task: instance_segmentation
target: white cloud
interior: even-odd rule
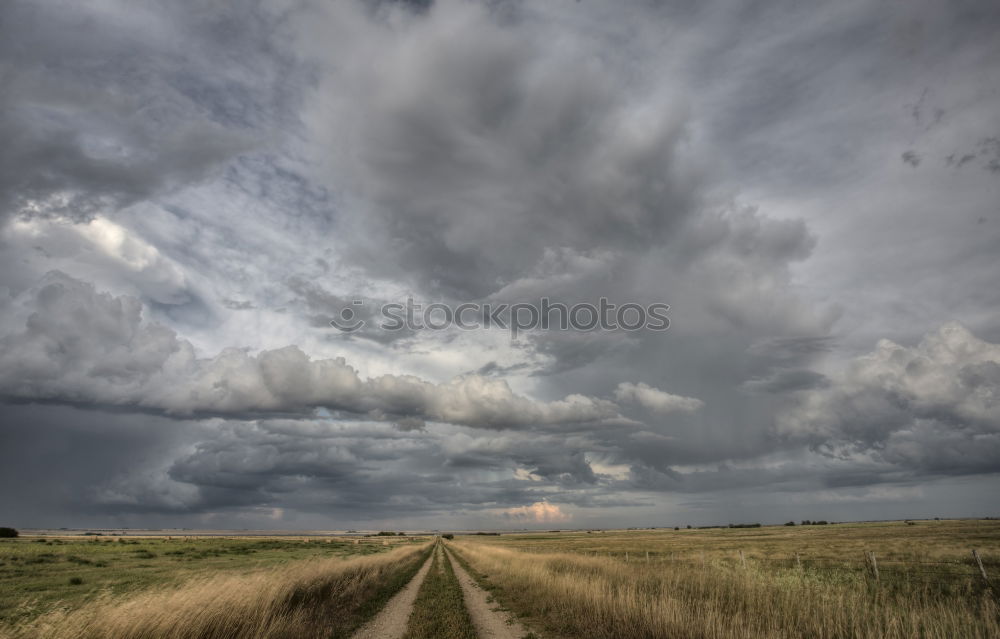
[[[14,254],[24,262],[36,259],[38,252],[46,256],[45,263],[50,270],[54,267],[72,270],[77,277],[113,283],[121,287],[135,291],[150,299],[167,304],[182,303],[189,300],[190,286],[181,268],[152,245],[127,228],[105,217],[98,215],[89,220],[78,223],[58,218],[14,218],[2,230],[2,238],[18,249]]]
[[[997,468],[1000,457],[1000,345],[981,340],[959,323],[951,322],[928,334],[916,346],[908,347],[883,339],[872,352],[854,359],[840,375],[834,377],[828,388],[806,393],[794,407],[779,416],[776,427],[777,433],[792,439],[801,439],[827,450],[853,448],[872,449],[884,460],[896,464],[950,473],[972,472]]]
[[[212,358],[197,357],[193,346],[170,329],[143,319],[140,301],[128,296],[114,297],[59,272],[50,273],[38,287],[21,296],[18,310],[25,327],[0,338],[0,392],[12,399],[104,405],[123,405],[163,411],[169,414],[281,412],[307,414],[320,407],[388,418],[409,417],[491,428],[568,423],[597,422],[618,417],[616,404],[578,394],[547,403],[515,394],[505,380],[467,374],[438,385],[410,375],[384,375],[364,380],[343,358],[313,359],[294,345],[253,354],[238,348],[226,348]]]
[[[543,523],[560,523],[570,521],[573,517],[568,513],[563,512],[559,505],[549,503],[548,501],[539,501],[527,506],[523,506],[506,509],[502,511],[502,517],[520,522]]]
[[[671,394],[643,383],[637,383],[624,382],[619,384],[615,390],[615,396],[618,401],[636,403],[653,412],[660,414],[666,414],[674,412],[684,412],[688,413],[696,411],[704,406],[704,402],[696,398],[682,396]]]

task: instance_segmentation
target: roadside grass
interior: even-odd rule
[[[398,547],[394,550],[369,556],[344,559],[332,557],[303,560],[242,573],[226,572],[197,576],[183,583],[149,588],[131,596],[117,596],[106,592],[76,609],[55,610],[0,631],[0,639],[93,639],[113,637],[117,639],[233,639],[247,637],[262,639],[326,639],[330,637],[345,637],[362,624],[412,576],[427,557],[428,544]]]
[[[244,573],[306,559],[341,558],[383,553],[394,547],[371,542],[356,544],[347,539],[229,538],[103,537],[21,538],[0,540],[0,627],[28,621],[54,608],[70,610],[107,595],[119,596],[133,594],[149,588],[182,583],[194,577],[220,573]]]
[[[383,579],[374,590],[371,596],[361,602],[354,614],[351,623],[344,623],[341,629],[337,630],[330,635],[330,639],[339,639],[352,636],[358,629],[382,610],[391,598],[410,582],[426,561],[429,555],[434,549],[434,545],[425,544],[425,551],[420,554],[419,560],[407,565],[403,565],[401,569]]]
[[[450,564],[444,556],[442,544],[437,543],[434,552],[434,562],[418,593],[404,639],[476,639],[476,633],[464,601],[462,590]]]
[[[1000,609],[994,594],[985,588],[966,558],[970,547],[984,548],[993,559],[1000,527],[991,521],[978,522],[924,522],[930,533],[920,534],[919,525],[872,525],[685,531],[628,531],[461,538],[448,545],[470,573],[504,605],[554,635],[578,638],[735,637],[941,637],[1000,637]],[[860,558],[864,547],[897,561],[955,561],[953,573],[942,564],[915,564],[921,572],[901,572],[900,564],[887,563],[878,584],[860,567],[838,565],[832,560]],[[776,559],[796,553],[830,559],[801,566]],[[737,557],[736,550],[745,550],[746,564]],[[556,552],[562,546],[571,552]]]

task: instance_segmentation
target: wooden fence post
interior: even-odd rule
[[[739,554],[743,569],[747,569],[747,565],[745,557],[743,549],[739,550]]]
[[[975,561],[980,572],[981,576],[983,580],[987,586],[991,586],[991,584],[988,577],[981,559],[977,550],[972,548],[972,554]]]
[[[649,552],[647,551],[646,550],[645,555],[646,563],[649,563]]]
[[[865,552],[865,558],[869,571],[873,578],[875,583],[878,584],[880,580],[876,557],[873,551]]]
[[[795,556],[796,564],[798,569],[800,570],[802,569],[802,565],[800,559],[799,553],[797,552],[796,551]]]

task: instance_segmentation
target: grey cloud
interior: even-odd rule
[[[666,414],[676,412],[693,412],[703,407],[705,403],[696,398],[675,395],[641,382],[637,384],[629,382],[622,382],[615,388],[615,397],[621,402],[628,402],[637,403],[648,410],[658,414]]]
[[[0,133],[5,141],[0,157],[0,215],[55,216],[81,220],[146,199],[164,190],[205,178],[209,170],[251,146],[248,137],[199,115],[197,105],[171,85],[166,75],[173,70],[155,59],[168,55],[165,41],[142,41],[135,31],[95,17],[82,7],[41,3],[12,2],[6,9],[0,33],[0,70],[5,88],[0,103]],[[146,72],[157,68],[146,80],[133,71],[137,58],[147,61]]]
[[[0,405],[0,462],[9,480],[0,483],[0,497],[5,505],[5,516],[26,526],[109,525],[118,514],[127,511],[170,516],[185,511],[194,491],[193,487],[173,484],[166,475],[171,456],[181,455],[190,443],[202,434],[198,426],[161,417],[91,410],[85,411],[66,406]]]
[[[901,158],[904,163],[909,165],[915,168],[919,166],[921,162],[921,157],[914,151],[910,150],[905,152],[901,155]]]
[[[996,461],[997,318],[995,157],[998,11],[989,1],[913,6],[905,15],[873,2],[835,3],[819,9],[784,0],[752,3],[476,2],[259,2],[241,3],[8,1],[0,31],[0,132],[9,144],[0,153],[0,396],[0,451],[11,476],[32,478],[21,492],[9,488],[2,501],[26,517],[192,524],[299,526],[410,517],[429,526],[503,521],[495,512],[544,501],[576,507],[574,523],[663,522],[663,518],[814,517],[792,510],[820,504],[843,517],[886,516],[890,496],[903,500],[890,512],[910,517],[910,501],[962,515],[993,507]],[[325,323],[357,296],[371,300],[402,291],[438,301],[625,301],[670,303],[671,330],[661,333],[533,331],[513,345],[489,332],[443,335],[366,332],[363,339],[335,336]],[[879,350],[831,373],[882,336],[909,345],[918,333],[955,317],[979,336]],[[80,234],[94,230],[83,219],[113,224],[105,252]],[[112,297],[58,275],[31,289],[40,274],[59,268]],[[696,410],[649,410],[678,405],[669,396],[703,402]],[[55,468],[49,480],[28,466],[28,457]],[[416,373],[365,378],[356,369]]]
[[[829,383],[825,375],[809,370],[779,370],[766,377],[751,379],[743,384],[743,388],[751,392],[760,393],[772,393],[776,394],[822,388],[826,387]]]
[[[854,359],[843,373],[831,379],[828,388],[808,392],[795,406],[778,417],[777,432],[782,436],[808,442],[829,454],[850,455],[854,451],[870,451],[888,462],[906,468],[951,474],[995,472],[1000,468],[1000,412],[995,398],[1000,392],[1000,345],[980,340],[961,324],[952,322],[926,335],[918,345],[909,347],[882,339],[873,352]]]
[[[225,308],[232,310],[251,310],[257,307],[252,302],[245,300],[222,299],[222,303]]]
[[[419,16],[395,16],[406,28],[397,32],[391,20],[360,18],[349,5],[338,5],[325,23],[311,25],[308,37],[323,29],[334,60],[349,49],[360,66],[332,68],[310,118],[329,130],[334,148],[343,150],[341,164],[333,163],[368,205],[358,228],[366,240],[345,248],[374,272],[404,278],[461,297],[482,297],[513,280],[551,248],[634,250],[649,245],[690,212],[697,182],[694,163],[685,150],[685,109],[652,93],[633,100],[639,86],[627,86],[616,62],[587,55],[582,44],[567,38],[561,48],[548,47],[543,27],[497,17],[504,11],[472,3],[441,2]]]
[[[601,489],[582,455],[560,450],[555,440],[534,443],[518,436],[501,442],[464,430],[446,433],[400,432],[387,429],[385,425],[358,423],[346,425],[323,421],[270,421],[227,423],[195,445],[193,451],[176,459],[168,470],[171,480],[197,488],[197,498],[190,507],[197,511],[290,504],[303,511],[323,511],[363,519],[382,509],[391,509],[396,517],[418,514],[429,515],[461,509],[478,510],[523,505],[557,493],[561,503],[582,503],[598,497],[611,501],[615,498]],[[486,481],[482,473],[511,468],[512,464],[529,464],[536,473],[534,481]],[[447,453],[456,437],[465,453]]]
[[[329,292],[322,285],[299,276],[294,276],[288,280],[288,286],[298,297],[308,316],[311,326],[324,329],[330,338],[364,338],[387,344],[412,337],[415,331],[405,327],[398,330],[384,330],[380,326],[387,321],[380,310],[387,301],[360,296],[344,296]],[[359,329],[351,332],[343,332],[331,325],[331,321],[341,325],[352,326],[356,323],[365,322]],[[345,318],[344,311],[350,314]]]
[[[978,164],[985,170],[995,173],[1000,172],[1000,137],[994,136],[988,136],[981,139],[977,142],[974,149],[965,152],[949,154],[945,159],[947,165],[959,169],[974,163]]]
[[[831,336],[816,336],[814,337],[796,337],[768,338],[755,343],[747,350],[750,354],[760,357],[767,361],[782,365],[796,365],[801,364],[818,354],[822,354],[831,351],[834,345]]]
[[[198,358],[192,345],[164,326],[143,320],[141,303],[128,296],[114,297],[56,271],[21,298],[20,315],[24,328],[0,338],[0,388],[7,399],[137,407],[177,415],[204,413],[292,413],[308,415],[316,407],[390,417],[397,416],[499,428],[562,423],[597,422],[617,417],[617,407],[612,402],[572,394],[559,401],[540,402],[515,394],[506,381],[475,376],[458,377],[445,384],[434,384],[412,376],[385,375],[365,380],[342,358],[313,360],[296,346],[264,351],[255,356],[236,348],[227,348],[213,358]]]

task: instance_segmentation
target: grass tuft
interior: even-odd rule
[[[476,639],[476,633],[465,605],[461,587],[450,564],[444,556],[442,547],[440,543],[435,547],[433,564],[418,593],[404,639]]]

